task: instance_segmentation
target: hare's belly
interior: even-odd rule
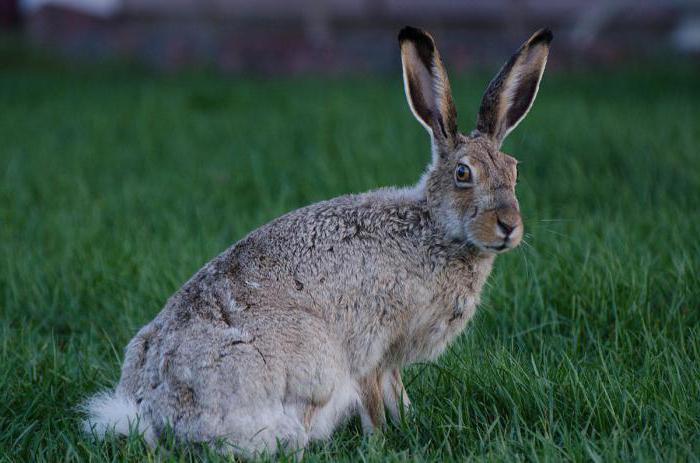
[[[358,383],[349,377],[345,377],[338,380],[334,389],[328,401],[323,404],[310,404],[305,408],[303,417],[304,425],[307,430],[311,439],[326,439],[342,421],[356,411],[360,402],[359,393],[359,387]]]

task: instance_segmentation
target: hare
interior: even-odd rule
[[[406,26],[399,35],[405,93],[412,113],[432,138],[432,161],[416,185],[406,188],[385,188],[361,194],[343,196],[295,210],[257,229],[204,266],[170,298],[155,319],[140,330],[127,346],[120,380],[115,390],[99,394],[86,402],[86,430],[99,438],[108,432],[140,432],[154,446],[167,430],[181,441],[215,443],[222,451],[242,455],[301,449],[311,440],[326,439],[343,419],[358,412],[365,432],[384,426],[386,410],[396,420],[411,405],[401,379],[401,368],[414,362],[435,360],[474,314],[496,255],[518,246],[524,233],[516,194],[517,160],[499,151],[503,140],[525,116],[536,97],[553,35],[546,28],[537,32],[509,59],[485,91],[474,130],[467,135],[460,133],[448,78],[431,35],[421,30]]]

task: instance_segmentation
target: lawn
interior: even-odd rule
[[[155,316],[169,296],[204,263],[256,227],[293,208],[344,193],[415,182],[429,158],[428,138],[405,105],[399,71],[385,78],[281,79],[225,78],[204,72],[167,76],[114,66],[85,70],[10,59],[0,71],[0,461],[106,461],[216,458],[205,450],[166,445],[153,452],[137,437],[96,444],[80,434],[77,406],[88,394],[117,383],[124,346],[140,327]],[[415,410],[401,425],[367,439],[355,419],[341,428],[330,442],[314,445],[305,453],[308,461],[399,461],[628,460],[697,461],[700,450],[700,91],[697,68],[682,67],[578,73],[547,73],[531,114],[510,137],[503,150],[521,159],[519,191],[528,243],[498,259],[479,312],[465,334],[434,364],[413,365],[403,373]],[[452,79],[463,131],[471,130],[486,73]]]

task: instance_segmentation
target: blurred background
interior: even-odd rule
[[[697,60],[700,55],[700,0],[284,0],[0,0],[0,25],[34,45],[67,57],[91,60],[119,58],[166,70],[203,66],[226,72],[280,74],[313,72],[328,73],[394,71],[397,59],[395,33],[404,24],[415,24],[434,32],[450,69],[459,71],[500,59],[534,30],[547,25],[554,30],[556,39],[556,66],[612,65],[632,61],[678,57]]]

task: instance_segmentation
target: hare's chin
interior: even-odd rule
[[[514,243],[510,240],[505,240],[498,244],[488,244],[490,245],[483,244],[479,244],[478,247],[482,249],[484,252],[498,254],[506,252],[511,250],[515,248],[519,243]]]

